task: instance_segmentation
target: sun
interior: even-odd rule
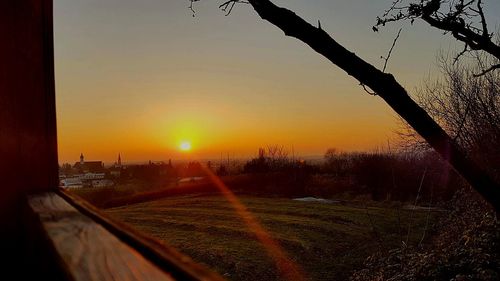
[[[191,143],[188,141],[184,141],[182,142],[181,142],[179,147],[181,151],[185,151],[186,152],[191,150]]]

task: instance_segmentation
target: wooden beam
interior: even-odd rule
[[[29,206],[39,220],[60,262],[60,266],[71,280],[166,280],[174,280],[170,275],[155,265],[130,246],[121,241],[102,226],[80,212],[55,193],[44,193],[36,195],[29,196],[28,201]]]
[[[17,0],[15,1],[0,1],[0,78],[0,172],[2,183],[0,190],[0,241],[10,241],[10,243],[0,243],[0,248],[15,248],[15,240],[18,236],[20,206],[24,193],[54,189],[58,187],[58,174],[55,99],[54,88],[53,33],[52,24],[52,0]]]

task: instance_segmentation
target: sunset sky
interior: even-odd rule
[[[180,149],[181,142],[191,142],[190,158],[209,158],[228,153],[238,158],[255,155],[259,146],[279,144],[294,150],[298,155],[322,155],[329,146],[342,150],[366,150],[386,145],[388,139],[393,139],[399,122],[391,109],[379,98],[366,94],[357,82],[299,41],[287,37],[274,26],[260,19],[249,5],[238,5],[228,17],[217,7],[220,1],[208,0],[195,3],[196,17],[192,17],[186,0],[54,0],[54,16],[59,159],[61,163],[77,161],[81,151],[90,160],[114,161],[119,152],[124,161],[138,161],[175,159],[187,156]],[[376,19],[392,1],[354,0],[282,0],[275,3],[293,10],[313,24],[317,22],[339,42],[363,58],[380,67],[397,31],[402,24],[396,24],[376,33],[370,30]],[[418,23],[411,26],[407,22],[387,68],[410,91],[414,91],[425,78],[437,76],[435,58],[438,51],[462,48],[455,41],[426,25]],[[500,10],[500,3],[486,3],[490,12]]]

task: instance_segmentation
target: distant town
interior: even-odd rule
[[[118,153],[117,160],[111,165],[107,166],[101,161],[87,161],[81,152],[79,161],[72,164],[68,163],[62,164],[59,168],[59,174],[60,186],[66,189],[97,188],[110,187],[136,181],[149,182],[160,187],[179,184],[180,183],[197,181],[203,179],[205,174],[203,171],[201,163],[197,161],[185,162],[180,162],[174,165],[172,160],[164,161],[150,161],[144,164],[122,164],[122,157]],[[212,170],[217,174],[222,176],[235,173],[239,173],[241,169],[241,161],[228,158],[220,161],[212,161],[208,160],[203,165]]]

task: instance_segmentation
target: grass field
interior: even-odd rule
[[[377,251],[400,247],[400,228],[405,240],[408,229],[408,224],[411,220],[409,241],[415,245],[420,240],[426,223],[427,211],[415,211],[411,216],[409,211],[401,211],[398,221],[398,212],[394,209],[379,207],[350,206],[312,202],[301,202],[288,199],[264,198],[244,196],[239,198],[280,244],[294,261],[299,264],[311,280],[342,280],[347,279],[351,271],[360,266],[368,255]],[[233,210],[232,206],[222,196],[210,195],[191,195],[165,198],[160,200],[108,209],[110,215],[170,244],[199,262],[207,265],[229,280],[279,280],[275,266],[255,237]],[[435,219],[435,214],[430,214],[431,222]]]

